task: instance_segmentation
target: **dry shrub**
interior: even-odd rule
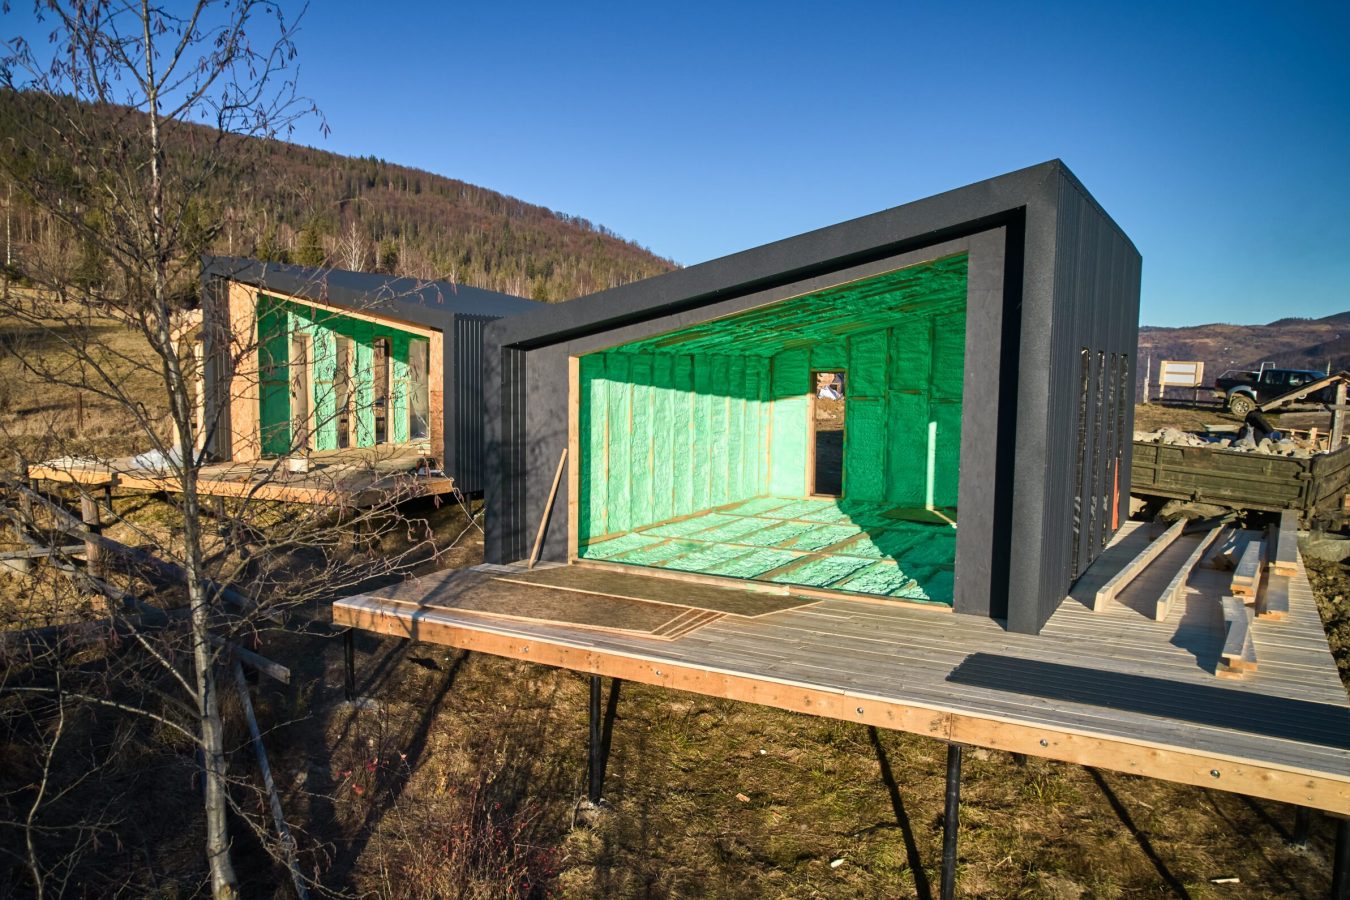
[[[532,841],[541,810],[529,800],[519,804],[512,798],[499,798],[494,779],[488,774],[449,788],[437,803],[394,798],[371,841],[383,884],[380,894],[392,900],[421,900],[425,898],[456,898],[460,900],[499,900],[503,898],[537,898],[549,896],[548,887],[558,875],[557,850]],[[405,782],[412,775],[402,754],[373,758],[357,771],[345,773],[338,792],[348,791],[357,796],[390,795],[385,788],[395,782]]]

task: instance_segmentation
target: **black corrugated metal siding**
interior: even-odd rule
[[[456,315],[447,339],[444,393],[446,400],[446,470],[455,480],[457,487],[466,494],[481,492],[484,488],[484,448],[486,439],[484,359],[483,334],[490,317]]]
[[[498,480],[502,487],[499,497],[489,499],[491,511],[488,541],[500,548],[499,558],[509,561],[519,560],[528,556],[526,522],[528,507],[526,372],[526,352],[515,348],[503,348],[500,352],[500,433],[498,443],[487,450],[494,457],[486,462],[500,474]]]
[[[1040,565],[1041,590],[1038,603],[1010,610],[1009,628],[1036,633],[1062,601],[1062,590],[1089,566],[1112,536],[1115,513],[1122,521],[1128,516],[1130,436],[1133,428],[1133,405],[1128,386],[1133,384],[1137,331],[1140,260],[1135,248],[1073,179],[1060,178],[1057,207],[1049,408],[1047,417],[1046,498]]]

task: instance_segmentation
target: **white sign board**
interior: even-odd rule
[[[1159,381],[1160,387],[1199,387],[1204,384],[1203,377],[1204,362],[1200,361],[1169,361],[1165,360],[1160,363]]]

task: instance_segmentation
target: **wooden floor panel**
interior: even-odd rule
[[[1131,522],[1037,636],[1012,634],[993,620],[837,598],[750,619],[728,615],[672,641],[537,622],[475,619],[457,610],[435,610],[419,622],[418,637],[513,657],[988,746],[1350,813],[1350,709],[1303,571],[1293,576],[1288,619],[1253,623],[1260,668],[1241,680],[1219,679],[1213,672],[1223,640],[1221,605],[1226,574],[1200,565],[1165,622],[1157,622],[1119,599],[1095,614],[1083,603],[1148,541],[1140,528]],[[335,621],[389,634],[409,633],[408,617],[373,598],[357,596],[334,605]],[[1169,576],[1161,570],[1152,577],[1166,585]]]
[[[756,617],[812,604],[817,600],[783,594],[753,592],[678,581],[657,574],[649,575],[589,568],[583,565],[551,567],[495,576],[498,581],[587,594],[709,610],[742,617]]]

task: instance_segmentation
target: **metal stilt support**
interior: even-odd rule
[[[959,823],[960,785],[963,747],[954,743],[948,745],[942,865],[940,892],[941,900],[953,900],[955,888],[957,859],[957,838]]]
[[[588,799],[593,804],[600,803],[604,766],[601,727],[601,675],[590,675],[589,721],[589,750]]]
[[[1295,845],[1301,847],[1306,847],[1309,841],[1311,826],[1311,815],[1312,811],[1309,807],[1298,806],[1295,810],[1295,818],[1291,842]]]
[[[345,674],[345,695],[348,702],[354,701],[356,696],[354,648],[354,629],[348,628],[343,635]]]
[[[1335,842],[1331,896],[1332,900],[1350,900],[1350,819],[1338,818]]]

